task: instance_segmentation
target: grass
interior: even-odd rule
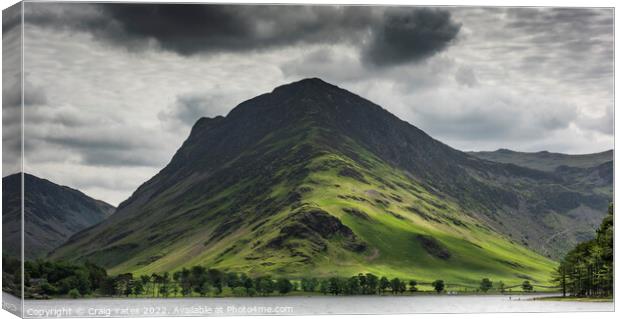
[[[362,272],[420,282],[423,289],[428,289],[432,281],[442,278],[449,286],[462,287],[461,291],[476,289],[482,278],[489,278],[495,283],[502,281],[508,286],[518,286],[526,279],[538,286],[551,286],[549,280],[556,263],[516,243],[489,228],[473,217],[476,213],[462,208],[453,200],[429,189],[421,182],[411,178],[405,172],[390,166],[349,139],[344,143],[350,152],[339,152],[322,146],[323,131],[299,129],[304,138],[292,134],[287,140],[273,135],[273,146],[268,138],[260,143],[276,155],[281,147],[285,156],[277,159],[286,165],[276,167],[269,184],[254,175],[203,195],[200,189],[189,189],[190,181],[185,181],[164,191],[157,201],[149,204],[152,221],[137,220],[128,222],[121,226],[133,231],[114,245],[150,242],[135,250],[118,252],[114,259],[123,261],[107,267],[110,274],[132,272],[136,276],[180,269],[197,265],[247,273],[253,276],[268,274],[296,279],[307,277],[351,276]],[[280,235],[282,228],[295,222],[291,217],[301,209],[299,203],[322,210],[336,217],[369,247],[362,253],[344,248],[345,239],[337,236],[326,238],[288,238],[283,247],[271,248],[266,244]],[[450,254],[450,258],[440,258],[419,240],[419,235],[431,239]],[[241,216],[239,221],[229,225],[221,238],[210,240],[218,227],[233,220],[237,216]],[[239,203],[235,198],[254,191],[260,194],[253,198],[257,204]],[[194,198],[180,203],[173,196],[178,191],[193,192]],[[320,149],[308,158],[295,158],[304,147]],[[148,241],[153,234],[169,235],[179,233],[177,238]],[[346,213],[342,208],[354,208],[366,214],[366,219]],[[279,204],[259,214],[258,205],[270,201]],[[301,198],[297,203],[285,201],[294,192],[299,192]],[[105,263],[109,256],[95,254],[89,258]],[[341,175],[344,168],[357,173],[361,178]],[[324,250],[316,250],[316,241],[325,246]],[[237,160],[248,162],[241,155]],[[355,159],[344,154],[355,154]],[[236,167],[232,162],[227,167]]]

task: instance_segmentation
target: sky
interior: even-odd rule
[[[244,100],[273,90],[276,86],[315,76],[365,97],[445,143],[463,151],[505,148],[521,151],[547,151],[577,154],[598,152],[613,148],[613,13],[611,9],[431,7],[268,6],[59,3],[25,3],[24,39],[25,171],[80,190],[93,197],[116,205],[129,197],[136,188],[162,169],[187,137],[193,124],[201,117],[224,115]],[[3,67],[5,120],[20,103],[16,91],[15,68]],[[3,51],[19,48],[19,19],[3,16]],[[5,123],[3,141],[9,148],[17,126]],[[16,161],[5,155],[4,167]],[[4,60],[5,65],[16,62]]]

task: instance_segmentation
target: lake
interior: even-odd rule
[[[269,315],[349,314],[391,314],[424,313],[519,312],[567,312],[590,311],[614,311],[614,302],[573,302],[532,300],[533,296],[539,297],[548,295],[537,294],[528,296],[518,295],[444,295],[440,296],[430,295],[402,296],[343,296],[339,297],[325,296],[258,297],[248,298],[173,298],[167,299],[157,298],[123,299],[117,298],[33,300],[24,301],[24,317],[115,317],[194,316]],[[19,299],[3,292],[3,308],[19,312]]]

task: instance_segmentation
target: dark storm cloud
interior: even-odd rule
[[[366,49],[366,57],[373,63],[377,65],[391,65],[420,60],[431,56],[445,49],[456,37],[461,27],[458,23],[452,21],[450,12],[441,10],[424,8],[407,12],[396,9],[391,9],[385,12],[381,24],[375,28],[369,45]]]
[[[348,43],[358,48],[364,59],[378,66],[385,66],[421,60],[445,49],[458,34],[461,25],[453,21],[449,12],[439,9],[404,7],[387,9],[376,7],[330,6],[244,6],[189,4],[127,4],[73,5],[67,10],[62,10],[67,6],[35,4],[26,18],[28,23],[90,32],[101,40],[133,50],[154,44],[162,49],[184,55],[190,55],[268,49],[300,44],[325,44]],[[80,17],[80,7],[84,13]]]

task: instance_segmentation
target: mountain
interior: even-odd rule
[[[573,224],[592,222],[597,225],[603,217],[609,198],[603,195],[573,190],[554,174],[514,165],[486,161],[449,147],[366,99],[318,79],[305,79],[276,89],[239,104],[226,117],[202,118],[194,125],[189,136],[167,166],[140,187],[104,222],[77,234],[51,254],[52,259],[89,260],[104,266],[112,273],[131,272],[139,274],[166,271],[197,265],[260,274],[307,276],[349,275],[369,271],[376,273],[428,281],[440,278],[452,283],[475,284],[484,276],[517,284],[526,279],[545,283],[556,262],[533,251],[558,251],[564,246],[543,242],[563,230],[557,221]]]
[[[107,203],[91,198],[77,190],[48,181],[29,174],[24,174],[24,225],[25,259],[31,259],[44,257],[53,249],[59,246],[75,233],[98,223],[108,217],[114,212],[115,208]],[[6,176],[2,179],[3,199],[3,211],[2,215],[3,233],[3,254],[15,256],[20,256],[21,226],[21,173]]]
[[[503,163],[508,163],[543,171],[551,172],[564,180],[564,184],[569,184],[573,188],[580,189],[584,192],[592,191],[612,197],[613,193],[613,150],[590,154],[571,155],[544,151],[532,153],[520,152],[504,149],[500,149],[492,152],[469,152],[469,154],[486,160]]]
[[[479,152],[468,152],[469,154],[486,160],[503,163],[508,163],[539,170],[553,172],[559,167],[564,166],[576,168],[593,168],[613,161],[613,150],[590,154],[573,155],[558,153],[554,153],[546,151],[536,152],[519,152],[506,149],[500,149],[490,152],[483,151]]]

